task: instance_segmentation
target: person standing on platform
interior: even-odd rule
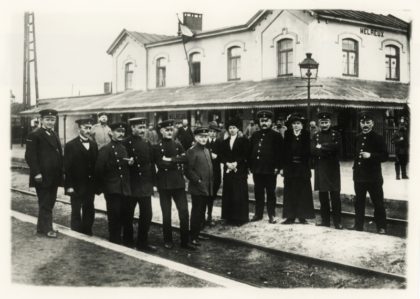
[[[321,223],[316,225],[330,227],[330,201],[331,199],[333,221],[335,229],[342,229],[341,220],[341,205],[340,192],[341,188],[340,173],[340,165],[339,161],[341,146],[341,136],[339,132],[331,129],[331,113],[321,111],[318,115],[318,120],[320,131],[316,133],[311,141],[311,151],[314,158],[315,190],[319,190],[319,195],[321,215]]]
[[[129,157],[126,149],[122,142],[125,136],[126,128],[126,124],[120,122],[109,125],[112,133],[111,141],[100,149],[97,161],[95,166],[96,194],[104,193],[106,203],[108,220],[109,238],[110,242],[130,246],[130,237],[125,234],[122,237],[122,232],[124,221],[128,216],[131,192],[129,166],[134,164],[134,159]]]
[[[273,224],[278,222],[275,218],[276,192],[277,175],[282,167],[281,159],[283,155],[283,139],[279,132],[272,131],[272,121],[273,113],[270,111],[260,111],[257,113],[258,125],[261,128],[252,135],[250,143],[250,169],[253,175],[255,198],[256,202],[255,209],[255,213],[251,221],[257,221],[262,220],[264,211],[265,195],[267,193],[267,211],[269,218],[269,223]]]
[[[171,217],[172,207],[172,199],[174,200],[178,213],[180,224],[180,229],[181,247],[188,250],[195,250],[196,248],[189,243],[189,218],[188,205],[185,188],[185,183],[183,170],[183,166],[187,161],[184,150],[181,144],[173,140],[174,120],[165,120],[159,123],[160,132],[162,136],[161,142],[154,147],[154,160],[158,168],[157,177],[157,186],[160,198],[160,203],[162,212],[164,245],[165,249],[172,249],[174,246],[172,235]]]
[[[153,188],[155,180],[155,176],[156,172],[153,160],[153,149],[151,143],[144,138],[147,128],[146,123],[146,119],[142,117],[128,119],[128,121],[131,127],[132,135],[123,142],[127,150],[128,156],[134,158],[134,164],[130,166],[130,183],[131,191],[130,204],[127,217],[124,221],[124,233],[127,237],[127,242],[134,244],[133,235],[133,219],[136,206],[139,205],[139,216],[137,240],[135,245],[138,250],[149,252],[156,251],[156,247],[148,244],[148,234],[152,218],[152,206],[151,197],[153,194]]]
[[[223,183],[222,206],[222,217],[228,224],[241,225],[249,221],[249,203],[247,177],[248,177],[248,167],[247,160],[249,153],[249,141],[244,137],[239,137],[238,132],[241,125],[241,120],[234,119],[227,122],[227,129],[230,137],[222,142],[220,155],[224,168]]]
[[[384,205],[383,183],[383,179],[381,167],[381,163],[388,159],[388,152],[384,138],[380,135],[373,131],[374,124],[373,115],[369,112],[362,112],[360,116],[360,124],[362,132],[356,136],[355,145],[354,163],[353,168],[353,176],[355,192],[355,224],[351,229],[363,231],[364,227],[365,205],[367,191],[374,206],[374,217],[378,233],[382,234],[386,234],[386,213]]]
[[[309,131],[303,129],[305,121],[304,117],[296,113],[290,116],[287,122],[291,124],[292,129],[285,132],[284,147],[284,167],[281,173],[284,177],[284,187],[283,218],[287,218],[281,224],[293,224],[298,217],[300,224],[307,224],[306,219],[311,219],[315,218],[313,202],[311,182],[310,155],[311,148]]]
[[[214,222],[212,216],[213,207],[214,201],[216,197],[221,184],[221,168],[220,153],[222,141],[218,138],[218,134],[220,130],[216,122],[211,122],[209,125],[209,139],[206,145],[209,150],[211,154],[213,171],[213,190],[212,195],[208,197],[207,204],[207,221],[205,221],[205,214],[203,219],[203,223],[205,223],[209,226],[213,226]]]
[[[91,130],[91,136],[96,143],[97,143],[98,149],[100,149],[111,141],[111,130],[109,126],[107,124],[108,120],[108,116],[105,112],[101,112],[99,113],[98,114],[98,123],[93,126]]]
[[[192,132],[189,126],[188,121],[187,119],[183,119],[182,122],[182,126],[180,126],[176,135],[176,137],[179,141],[185,150],[189,149],[192,145],[194,140],[194,137]]]
[[[152,146],[157,144],[159,142],[159,138],[158,134],[155,129],[153,123],[150,123],[149,126],[148,130],[146,131],[145,136],[144,138],[148,140],[151,144]]]
[[[206,204],[213,195],[213,170],[211,154],[206,145],[208,141],[208,128],[199,127],[194,130],[196,144],[186,151],[187,162],[185,174],[189,181],[188,189],[191,196],[192,204],[190,224],[191,234],[191,243],[196,246],[200,246],[199,239],[199,234],[202,227],[203,219],[205,216]]]
[[[91,128],[93,124],[93,119],[76,119],[79,129],[79,135],[65,145],[64,157],[65,189],[65,193],[71,197],[71,229],[88,235],[92,235],[92,228],[95,216],[94,203],[95,192],[94,177],[95,164],[98,156],[98,148],[96,142],[90,139]]]
[[[41,123],[41,127],[37,130],[30,133],[26,139],[26,146],[25,159],[29,167],[30,173],[29,187],[35,187],[38,200],[39,212],[38,210],[37,233],[44,235],[50,238],[57,238],[57,232],[53,230],[53,209],[56,201],[58,186],[62,185],[63,181],[63,171],[62,173],[63,164],[62,149],[59,137],[54,131],[54,127],[57,119],[57,111],[52,109],[45,109],[40,111]]]
[[[408,129],[406,125],[402,124],[394,134],[392,138],[392,142],[395,146],[395,152],[396,156],[395,159],[395,163],[396,179],[399,180],[401,179],[401,173],[402,175],[402,179],[408,179],[407,170],[407,166],[409,158],[409,142]]]

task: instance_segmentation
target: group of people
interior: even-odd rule
[[[169,119],[157,124],[161,139],[153,144],[146,138],[148,130],[147,120],[141,117],[131,118],[127,123],[119,122],[106,125],[106,115],[99,113],[99,124],[94,125],[91,118],[77,120],[79,135],[66,144],[63,155],[59,138],[53,129],[56,121],[57,111],[46,108],[40,112],[41,127],[28,136],[25,157],[30,169],[30,186],[35,187],[38,197],[39,209],[37,232],[52,238],[58,237],[52,226],[52,214],[58,186],[64,185],[65,193],[71,197],[71,229],[92,236],[95,194],[104,194],[107,209],[109,236],[111,242],[135,247],[143,251],[155,251],[156,247],[148,243],[148,234],[152,216],[152,196],[157,186],[162,214],[164,247],[170,249],[174,247],[172,232],[172,200],[175,204],[179,218],[181,247],[190,250],[196,250],[205,237],[199,234],[204,225],[214,225],[212,214],[214,200],[223,180],[221,217],[227,224],[239,226],[249,221],[259,221],[263,219],[265,201],[267,206],[268,222],[274,224],[278,222],[276,215],[276,187],[278,174],[284,177],[283,224],[293,224],[297,220],[303,224],[315,217],[311,181],[311,166],[315,168],[315,190],[319,191],[321,207],[321,222],[316,224],[329,227],[331,215],[335,229],[342,229],[340,191],[340,163],[341,135],[331,128],[332,114],[322,111],[318,115],[319,130],[311,137],[304,117],[296,113],[289,115],[286,124],[289,128],[283,134],[273,129],[273,112],[264,110],[258,112],[256,121],[259,128],[248,138],[238,135],[242,122],[238,118],[230,119],[226,124],[227,138],[218,138],[223,128],[213,122],[207,127],[196,127],[192,132],[186,122],[178,129],[176,141],[174,137],[174,121]],[[353,229],[363,230],[366,194],[369,193],[375,208],[375,220],[379,234],[386,234],[386,217],[383,198],[381,164],[389,158],[383,137],[373,131],[374,122],[371,113],[363,113],[360,117],[361,133],[356,137],[353,175],[356,198],[355,205],[356,218]],[[248,173],[252,173],[256,203],[253,217],[249,220]],[[138,203],[140,212],[137,237],[133,236],[133,215]],[[188,207],[185,176],[188,180],[188,191],[191,196],[191,213]]]

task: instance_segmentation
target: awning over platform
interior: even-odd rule
[[[111,113],[146,112],[184,110],[206,110],[259,108],[298,107],[307,106],[307,95],[306,82],[300,78],[292,77],[258,81],[239,81],[208,85],[202,85],[172,88],[159,88],[147,91],[129,91],[117,94],[100,95],[46,99],[41,99],[37,108],[22,112],[22,114],[31,115],[35,114],[40,110],[47,108],[55,109],[62,115],[88,114],[103,111]],[[408,102],[409,90],[409,84],[349,79],[323,78],[310,83],[321,87],[311,87],[311,105],[350,108],[403,109]]]

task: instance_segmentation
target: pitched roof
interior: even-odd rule
[[[409,27],[409,23],[406,22],[390,14],[386,15],[371,13],[363,11],[349,10],[312,10],[317,14],[319,18],[333,18],[350,21],[365,22],[374,25],[380,25],[393,28],[402,30],[407,31]]]
[[[292,77],[258,81],[239,81],[208,85],[166,88],[159,88],[147,91],[130,91],[117,94],[89,96],[73,98],[67,97],[63,98],[39,100],[39,107],[25,112],[23,114],[36,114],[40,109],[51,108],[55,109],[61,114],[68,114],[95,113],[101,111],[106,111],[112,113],[169,111],[178,110],[234,109],[255,108],[286,107],[298,107],[307,105],[307,93],[306,88],[296,88],[296,86],[305,86],[305,82],[300,78]],[[361,108],[402,108],[408,102],[409,84],[390,82],[386,82],[332,78],[319,78],[316,83],[323,84],[321,88],[311,88],[311,101],[313,105]]]

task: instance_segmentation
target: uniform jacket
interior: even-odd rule
[[[257,131],[252,135],[250,143],[250,169],[252,173],[257,174],[274,174],[274,168],[281,169],[282,165],[281,159],[283,155],[282,151],[283,149],[283,139],[280,133],[276,132],[271,129],[266,130],[261,130]]]
[[[409,151],[409,141],[407,128],[402,130],[400,129],[396,131],[392,137],[392,141],[395,145],[395,153],[399,155],[408,155]],[[401,139],[402,136],[402,141]]]
[[[184,129],[184,127],[182,127],[178,129],[176,136],[176,137],[179,141],[185,150],[190,148],[191,147],[194,140],[194,137],[192,132],[190,128]]]
[[[383,179],[381,169],[381,163],[387,161],[388,155],[387,148],[383,137],[372,130],[369,133],[365,134],[362,133],[356,136],[355,145],[355,149],[353,171],[353,178],[355,182],[383,182]],[[360,152],[369,152],[371,155],[371,157],[367,159],[363,159],[360,154]]]
[[[111,142],[104,146],[99,151],[99,155],[95,167],[96,193],[98,194],[102,193],[109,194],[121,194],[125,196],[131,196],[129,167],[128,162],[123,158],[129,158],[125,146],[120,142],[111,140]]]
[[[230,147],[230,138],[223,140],[222,142],[220,154],[221,161],[224,165],[224,171],[225,175],[228,169],[226,165],[227,162],[238,162],[236,174],[247,177],[248,171],[249,142],[245,137],[240,137],[238,136],[233,144],[232,150]]]
[[[180,189],[185,189],[185,181],[183,175],[183,167],[187,160],[186,161],[185,151],[180,143],[171,139],[162,139],[158,144],[154,146],[154,152],[153,157],[158,169],[157,176],[157,188],[163,190]],[[164,161],[162,156],[165,156],[172,159],[172,161]]]
[[[25,159],[30,169],[30,179],[29,186],[34,187],[38,186],[47,187],[57,185],[61,185],[63,180],[63,167],[62,148],[58,137],[55,132],[51,131],[49,136],[44,127],[30,133],[26,140],[26,146]],[[34,177],[38,174],[42,174],[42,183],[35,183]]]
[[[331,129],[325,131],[321,130],[314,135],[311,144],[311,152],[313,156],[315,175],[315,190],[326,191],[340,191],[341,187],[340,174],[340,166],[339,162],[341,147],[341,136],[339,132]],[[315,147],[319,144],[321,148]]]
[[[65,189],[72,188],[75,190],[75,194],[95,193],[94,180],[95,165],[98,155],[98,148],[96,142],[89,140],[89,150],[86,149],[82,143],[79,136],[65,144],[64,159],[64,166],[65,180],[64,185]]]
[[[130,172],[131,192],[133,197],[147,197],[153,195],[153,187],[155,179],[156,171],[153,159],[153,147],[149,141],[141,137],[132,135],[124,141],[124,146],[125,144],[129,157],[134,157],[134,164],[130,168]]]
[[[292,129],[285,131],[284,146],[284,162],[283,173],[285,178],[311,178],[310,164],[311,150],[310,137],[309,132],[305,130],[301,130],[301,134],[296,137]]]
[[[189,192],[193,195],[212,196],[213,190],[213,167],[212,163],[211,154],[208,148],[199,144],[194,145],[194,146],[187,150],[186,154],[187,160],[186,170],[185,173],[190,182],[188,188]]]
[[[216,138],[214,141],[210,141],[210,138],[206,145],[207,148],[209,149],[210,153],[213,153],[217,155],[217,158],[213,159],[212,158],[213,174],[214,177],[217,176],[221,177],[221,165],[220,167],[221,161],[220,154],[221,150],[222,142],[220,139]]]

